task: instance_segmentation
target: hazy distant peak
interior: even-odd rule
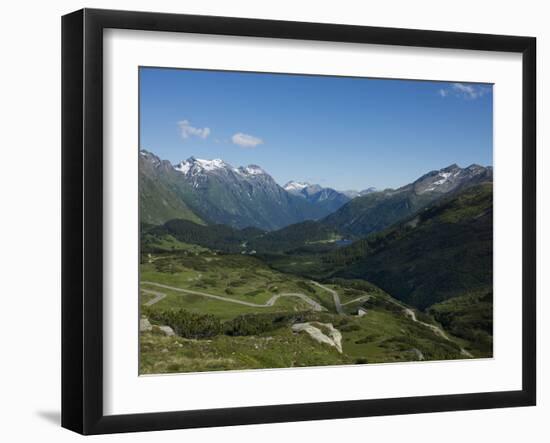
[[[368,188],[363,190],[359,192],[360,197],[361,196],[366,195],[370,193],[377,192],[377,188],[375,187],[370,187]]]

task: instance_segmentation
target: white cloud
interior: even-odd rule
[[[254,148],[259,145],[263,144],[263,139],[250,135],[242,133],[237,133],[233,135],[231,139],[233,143],[244,148]]]
[[[199,137],[200,138],[205,139],[209,136],[211,132],[210,128],[206,127],[202,128],[193,127],[188,120],[182,120],[177,123],[179,127],[181,132],[181,136],[183,139],[187,139],[193,136]]]
[[[457,83],[453,83],[450,88],[438,90],[438,95],[444,98],[450,95],[454,95],[455,97],[462,98],[470,100],[474,100],[481,97],[485,95],[491,91],[491,87],[472,84]]]
[[[472,99],[478,98],[478,97],[483,95],[483,89],[477,88],[473,85],[469,85],[461,83],[454,83],[452,86],[453,90],[460,95]]]

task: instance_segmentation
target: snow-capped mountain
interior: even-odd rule
[[[174,169],[183,175],[186,181],[192,184],[194,188],[198,188],[202,186],[208,186],[209,181],[214,180],[223,180],[228,184],[238,184],[244,181],[257,183],[263,179],[266,185],[271,186],[276,185],[273,179],[260,167],[256,165],[241,166],[236,168],[221,159],[208,160],[191,157],[174,166]]]
[[[220,159],[208,160],[191,157],[175,165],[174,169],[184,175],[186,179],[195,189],[199,190],[210,187],[215,181],[223,181],[224,185],[234,190],[241,197],[249,199],[260,199],[269,198],[280,207],[285,207],[285,204],[279,203],[287,197],[281,194],[282,189],[293,197],[297,197],[306,201],[298,204],[303,207],[304,214],[310,217],[317,218],[322,217],[338,209],[349,200],[347,196],[331,188],[324,188],[319,185],[305,182],[290,181],[281,188],[267,172],[257,165],[235,167]],[[266,227],[263,222],[261,226]]]
[[[180,162],[178,165],[174,166],[174,169],[184,174],[196,175],[203,172],[207,172],[226,169],[229,165],[226,164],[223,160],[219,159],[210,160],[198,159],[194,157],[191,157],[185,161]]]
[[[242,167],[235,168],[221,159],[217,159],[209,160],[196,158],[193,156],[185,160],[174,166],[175,170],[189,177],[192,177],[202,175],[207,175],[210,173],[226,174],[231,172],[246,177],[250,177],[262,175],[267,175],[267,173],[260,167],[256,165],[249,165],[245,167],[241,166]]]
[[[191,157],[173,166],[150,153],[142,150],[141,161],[149,163],[149,168],[145,167],[144,170],[158,170],[161,165],[163,173],[156,177],[157,182],[168,181],[167,185],[173,191],[177,192],[187,205],[203,220],[210,223],[226,224],[239,228],[251,226],[269,230],[276,229],[301,221],[321,218],[329,213],[324,205],[318,205],[290,193],[277,184],[273,178],[258,165],[252,165],[235,167],[221,159],[209,160]]]
[[[237,228],[254,227],[266,230],[274,230],[302,221],[323,219],[322,223],[350,234],[362,236],[385,228],[400,219],[443,197],[480,183],[492,182],[493,168],[474,165],[464,168],[454,165],[427,173],[415,181],[400,188],[377,191],[371,188],[358,192],[355,197],[320,185],[296,181],[289,182],[282,188],[261,166],[253,165],[235,167],[221,159],[208,160],[191,157],[174,165],[147,151],[140,151],[140,216],[144,222],[156,224],[175,218],[183,218],[195,222],[211,224],[225,224]]]

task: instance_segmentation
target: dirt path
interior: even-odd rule
[[[143,292],[147,294],[154,295],[155,297],[143,304],[146,306],[151,306],[155,304],[161,300],[166,297],[166,294],[155,291],[144,289],[142,289]]]
[[[203,292],[179,288],[153,282],[143,281],[140,283],[179,292],[193,295],[197,295],[222,301],[234,303],[246,306],[264,308],[273,306],[280,297],[294,297],[299,298],[311,306],[313,310],[318,311],[327,310],[316,301],[304,294],[298,293],[283,293],[274,295],[264,304],[259,304],[250,302],[212,294],[210,294]]]
[[[368,301],[366,300],[370,299],[370,295],[364,295],[366,296],[361,296],[357,298],[344,303],[341,303],[341,306],[345,306],[359,301]]]
[[[413,321],[423,325],[429,328],[436,334],[448,341],[452,341],[440,327],[427,323],[418,320],[415,313],[412,309],[408,308],[404,308],[405,314],[409,316]],[[461,354],[470,358],[473,358],[474,356],[466,350],[464,348],[460,347]]]

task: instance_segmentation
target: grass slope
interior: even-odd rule
[[[431,315],[449,331],[456,336],[466,339],[472,343],[472,347],[486,354],[492,352],[493,344],[493,295],[491,287],[474,292],[471,292],[461,296],[453,298],[431,306],[428,311]]]
[[[193,192],[188,187],[182,184],[169,162],[163,162],[147,153],[140,152],[139,161],[139,199],[140,221],[147,224],[158,225],[175,218],[189,220],[198,224],[204,224],[204,220],[186,203],[185,194]]]
[[[142,313],[154,324],[172,326],[180,335],[166,338],[158,329],[141,334],[140,373],[192,372],[199,371],[311,366],[409,361],[421,358],[428,360],[461,358],[460,346],[468,346],[467,341],[454,337],[451,341],[445,340],[426,327],[414,322],[392,298],[378,287],[363,281],[334,280],[324,283],[326,287],[338,291],[344,307],[344,314],[336,313],[332,293],[300,277],[281,273],[269,267],[257,258],[246,255],[227,255],[204,251],[174,251],[170,253],[150,253],[142,255],[141,274],[142,303],[152,300],[151,290],[162,292],[166,296],[151,306],[142,305]],[[152,286],[144,282],[151,282],[262,304],[275,294],[288,292],[305,294],[320,303],[326,310],[322,312],[311,311],[309,305],[299,298],[280,297],[275,305],[265,308],[253,307]],[[339,354],[335,348],[316,342],[305,333],[292,333],[292,322],[314,321],[333,324],[342,334],[343,353]],[[363,318],[355,315],[361,304],[369,311]]]
[[[169,220],[176,218],[188,220],[198,224],[204,224],[203,220],[191,210],[181,198],[173,191],[170,188],[165,186],[160,182],[141,173],[139,183],[140,221],[154,225],[161,224]]]

